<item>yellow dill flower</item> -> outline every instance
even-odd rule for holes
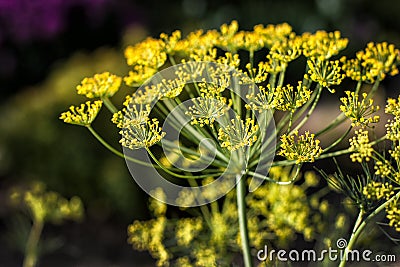
[[[208,124],[212,128],[215,120],[224,115],[228,112],[231,101],[228,105],[226,102],[226,98],[222,97],[218,99],[209,97],[200,97],[191,99],[194,105],[190,106],[188,111],[185,114],[191,117],[191,125],[198,125],[201,127]]]
[[[179,257],[176,261],[176,266],[182,266],[193,267],[193,265],[192,265],[189,257],[187,256],[183,256],[185,257]]]
[[[178,78],[166,80],[167,79],[162,79],[161,83],[159,85],[160,91],[160,95],[163,97],[172,99],[179,96],[186,84],[186,80],[178,77]]]
[[[375,200],[388,199],[394,194],[393,186],[386,182],[386,183],[371,181],[373,182],[368,183],[363,189],[363,194],[369,199]]]
[[[104,72],[100,74],[96,74],[92,77],[87,77],[82,80],[81,84],[77,86],[77,94],[84,95],[89,98],[104,97],[111,97],[118,91],[121,84],[121,78],[108,72]]]
[[[313,34],[309,33],[305,33],[302,35],[303,41],[303,53],[307,58],[315,57],[321,60],[327,60],[333,56],[338,54],[342,50],[347,47],[348,39],[344,38],[341,38],[341,35],[339,31],[331,32],[322,31],[318,31]]]
[[[220,36],[219,34],[217,45],[224,49],[225,50],[232,52],[236,52],[238,48],[244,46],[243,39],[241,41],[239,38],[235,38],[239,27],[238,23],[235,19],[229,24],[230,25],[226,24],[221,25],[220,30]]]
[[[162,188],[159,187],[157,188],[151,192],[154,197],[155,195],[155,198],[150,198],[149,204],[149,208],[153,215],[157,217],[165,216],[167,210],[167,206],[164,202],[166,201],[166,196]]]
[[[161,216],[149,221],[140,222],[142,221],[135,221],[130,225],[129,225],[127,230],[128,234],[128,243],[132,245],[136,249],[142,251],[147,249],[154,258],[158,259],[157,266],[164,266],[168,265],[168,261],[171,257],[170,253],[167,251],[162,242],[164,238],[164,232],[166,225],[167,221],[165,217]]]
[[[277,154],[285,157],[289,160],[296,160],[296,164],[303,162],[314,162],[316,157],[317,159],[323,151],[321,147],[319,146],[320,142],[318,139],[315,139],[315,134],[310,134],[307,130],[304,135],[299,136],[298,131],[294,131],[294,133],[290,135],[285,134],[281,136],[281,149]]]
[[[347,77],[357,81],[364,81],[372,83],[377,79],[379,80],[383,80],[387,74],[394,76],[398,73],[397,65],[399,61],[399,50],[395,48],[393,44],[389,45],[385,42],[376,44],[370,42],[364,50],[356,53],[356,58],[352,59],[347,59],[344,57],[340,58],[343,63],[343,69],[346,73]]]
[[[279,43],[285,40],[292,32],[292,28],[289,24],[285,23],[281,24],[275,25],[270,24],[266,26],[262,25],[258,25],[254,26],[253,30],[257,35],[261,36],[263,42],[265,47],[271,48],[274,44]]]
[[[256,84],[262,83],[266,80],[270,71],[270,67],[268,63],[266,62],[261,61],[260,63],[259,61],[257,68],[252,68],[250,63],[246,64],[246,68],[248,72],[248,75],[244,74],[244,75],[240,77],[242,79],[238,82],[241,84],[245,84],[258,83]]]
[[[379,161],[376,162],[374,168],[376,170],[375,174],[380,176],[383,177],[387,177],[391,172],[391,168],[390,163],[385,160],[385,162]]]
[[[379,73],[379,64],[373,64],[376,63],[372,61],[364,62],[358,58],[350,59],[345,58],[347,57],[343,57],[339,60],[342,62],[342,68],[344,72],[345,72],[347,77],[351,78],[352,80],[373,83],[378,75]]]
[[[258,86],[260,92],[256,94],[253,93],[251,94],[246,95],[246,97],[249,101],[249,103],[245,105],[246,109],[250,109],[254,110],[259,111],[269,110],[275,107],[274,104],[274,98],[275,94],[273,89],[271,89],[271,85],[269,84],[268,83],[266,87],[262,86]]]
[[[246,146],[250,146],[258,139],[256,134],[259,128],[259,127],[252,118],[247,118],[245,122],[241,120],[239,116],[235,117],[237,118],[231,120],[230,124],[220,128],[218,134],[218,138],[221,142],[221,147],[226,148],[231,151],[234,151],[238,149]]]
[[[125,147],[132,149],[147,148],[153,145],[161,140],[165,135],[165,134],[159,126],[159,121],[154,118],[152,120],[148,120],[145,124],[133,124],[127,125],[119,132],[122,136],[120,143]]]
[[[392,158],[398,162],[400,161],[400,145],[396,145],[398,146],[395,146],[393,150],[389,150],[389,154],[390,154]]]
[[[392,98],[388,98],[387,103],[385,110],[385,113],[390,114],[396,117],[400,117],[400,95],[397,100]]]
[[[216,267],[218,266],[217,261],[218,258],[217,253],[214,247],[212,246],[208,246],[204,244],[204,245],[194,247],[192,253],[192,254],[196,260],[195,261],[195,266],[199,266]]]
[[[161,33],[160,35],[160,39],[164,42],[165,46],[165,52],[169,55],[174,55],[176,51],[176,47],[178,43],[181,39],[181,31],[177,30],[176,29],[169,37],[169,35],[165,33]]]
[[[394,120],[388,120],[388,123],[385,125],[386,129],[386,137],[387,139],[392,141],[395,142],[399,140],[400,140],[400,117],[395,117]]]
[[[396,231],[400,232],[400,206],[398,200],[398,199],[391,201],[386,207],[386,217],[388,218],[390,226],[395,228]]]
[[[188,246],[191,244],[192,240],[196,238],[202,229],[203,227],[203,220],[199,217],[195,218],[187,218],[179,219],[176,225],[175,234],[178,246]]]
[[[340,110],[351,120],[353,127],[356,126],[368,127],[370,123],[375,123],[379,122],[379,116],[375,115],[376,116],[370,116],[374,113],[379,110],[379,106],[373,106],[373,99],[367,99],[367,93],[363,93],[361,102],[359,99],[359,95],[354,92],[346,91],[347,98],[346,96],[339,99],[344,104],[340,106]]]
[[[88,126],[93,122],[100,110],[102,106],[102,102],[101,100],[97,100],[92,103],[88,101],[84,104],[82,104],[78,107],[75,106],[71,106],[68,111],[62,113],[60,117],[60,119],[64,121],[66,123],[79,125],[84,126]]]
[[[286,65],[297,58],[302,54],[302,38],[293,34],[290,38],[286,39],[283,41],[278,43],[278,42],[273,45],[272,46],[270,52],[271,58],[275,59],[282,63]]]
[[[359,131],[355,131],[355,136],[349,140],[350,142],[350,146],[349,150],[353,152],[350,156],[350,157],[353,162],[358,161],[360,164],[363,160],[368,161],[369,161],[372,154],[374,150],[373,150],[372,146],[369,142],[368,133],[368,131],[357,130]]]
[[[78,197],[73,197],[69,200],[61,196],[59,193],[51,191],[46,191],[46,186],[40,182],[35,182],[30,185],[29,189],[23,190],[19,188],[14,189],[10,196],[12,203],[17,204],[23,204],[28,209],[33,220],[38,223],[43,223],[47,222],[60,223],[68,219],[78,221],[82,219],[84,215],[83,205],[81,199]]]
[[[367,64],[372,63],[370,64],[376,65],[376,68],[380,70],[378,74],[380,80],[384,79],[386,74],[393,76],[398,74],[397,64],[399,61],[399,50],[394,48],[396,47],[392,44],[389,44],[385,42],[376,44],[372,42],[367,44],[366,49],[357,53],[357,58],[359,58],[364,62],[361,64]]]
[[[311,91],[307,87],[302,85],[302,81],[299,81],[295,91],[292,85],[288,85],[283,87],[279,86],[275,88],[273,96],[273,105],[276,109],[286,111],[290,111],[292,112],[303,105],[309,100],[311,95]]]
[[[154,75],[157,71],[157,69],[151,67],[140,65],[135,65],[132,71],[129,71],[128,76],[125,76],[124,79],[125,84],[129,86],[139,86]]]
[[[219,57],[216,61],[219,64],[231,67],[236,69],[237,68],[239,67],[240,63],[240,59],[238,54],[233,54],[229,52],[226,52],[224,56]]]
[[[130,102],[133,104],[140,104],[145,105],[153,103],[153,102],[158,100],[161,98],[162,94],[161,90],[162,84],[158,84],[156,85],[146,86],[140,90],[136,91],[132,96],[127,96],[125,102]]]
[[[308,78],[315,82],[319,83],[321,86],[327,88],[332,94],[336,90],[329,88],[333,85],[339,85],[342,81],[346,75],[339,73],[341,72],[341,68],[338,60],[332,61],[322,61],[314,57],[307,60],[307,62],[309,69],[306,78]]]
[[[146,66],[155,69],[157,69],[162,66],[165,62],[167,58],[165,51],[165,44],[162,40],[151,38],[149,37],[143,41],[133,46],[128,46],[125,50],[125,56],[128,65],[132,66],[139,65]]]
[[[235,43],[239,46],[238,47],[244,50],[249,51],[252,53],[261,49],[264,47],[264,39],[257,32],[251,31],[242,31],[234,35],[233,42]]]
[[[151,109],[150,105],[136,105],[125,101],[124,106],[125,104],[125,108],[113,114],[112,121],[119,128],[123,128],[128,125],[137,125],[146,123],[148,120]]]
[[[287,245],[288,242],[294,238],[296,233],[302,233],[309,236],[313,234],[310,231],[310,220],[311,210],[309,205],[303,203],[308,203],[306,194],[304,190],[301,186],[294,185],[286,186],[282,186],[272,183],[260,187],[245,198],[251,212],[249,212],[249,219],[256,222],[258,217],[259,222],[258,227],[253,228],[249,227],[251,237],[259,236],[266,239],[257,241],[263,246],[267,240],[274,236],[277,240],[278,244]],[[278,166],[275,170],[275,180],[286,180],[286,177],[281,177],[287,175],[286,169]]]
[[[190,57],[195,56],[199,57],[199,59],[206,55],[214,46],[217,42],[220,34],[215,30],[210,30],[204,33],[204,30],[198,30],[188,34],[185,38],[177,42],[175,49],[178,53],[184,56],[188,56]]]

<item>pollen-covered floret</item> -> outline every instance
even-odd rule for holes
[[[370,124],[379,122],[379,115],[372,116],[372,114],[379,110],[379,106],[373,106],[373,99],[368,99],[366,93],[362,93],[362,99],[360,99],[359,95],[354,92],[346,91],[347,98],[346,96],[339,99],[344,104],[340,106],[340,110],[351,120],[353,126],[369,127]]]
[[[311,80],[320,84],[320,86],[327,88],[332,94],[336,91],[330,87],[333,85],[339,85],[342,81],[344,79],[345,75],[341,73],[341,68],[338,60],[332,61],[322,61],[317,58],[310,58],[307,62],[309,69],[308,73],[305,77],[311,79]]]
[[[125,147],[132,149],[146,148],[150,147],[160,141],[165,135],[162,129],[159,125],[159,121],[154,118],[151,121],[150,119],[144,124],[133,124],[127,125],[119,132],[122,136],[120,143]]]
[[[71,106],[68,111],[62,113],[60,117],[60,119],[64,121],[66,123],[79,125],[84,126],[88,126],[93,122],[100,110],[102,106],[102,102],[101,100],[97,100],[92,103],[89,101],[77,107],[75,106]]]
[[[353,152],[350,156],[351,160],[354,162],[356,161],[360,163],[364,160],[369,161],[372,154],[374,150],[373,150],[372,146],[369,141],[368,135],[368,131],[359,130],[355,132],[355,136],[351,139],[350,140],[350,146],[349,150]]]
[[[316,158],[320,156],[323,151],[321,147],[319,146],[320,142],[318,139],[315,139],[315,134],[310,134],[307,130],[304,135],[299,136],[298,131],[294,131],[294,133],[290,135],[285,134],[281,136],[281,149],[277,154],[285,157],[289,160],[296,160],[296,164],[304,162],[314,162]]]
[[[388,199],[394,194],[393,186],[386,182],[386,183],[371,181],[373,182],[368,183],[363,189],[363,194],[369,199],[375,200]]]
[[[106,97],[111,97],[118,91],[121,84],[121,78],[108,72],[104,72],[100,74],[96,74],[92,77],[87,77],[82,80],[81,84],[77,86],[77,91],[79,95],[84,95],[89,98]]]
[[[309,100],[311,95],[311,91],[305,86],[303,86],[302,81],[299,81],[295,90],[293,86],[289,85],[285,86],[281,87],[282,86],[277,86],[274,91],[273,105],[276,109],[284,111],[290,111],[292,112],[303,105]]]
[[[247,146],[251,146],[257,139],[257,134],[259,127],[255,122],[255,120],[248,118],[244,121],[237,116],[236,118],[231,120],[229,124],[225,126],[220,128],[218,134],[218,138],[221,142],[221,147],[224,147],[231,151],[234,151],[240,148]]]
[[[388,218],[390,226],[395,228],[396,231],[400,232],[400,204],[398,199],[396,199],[392,201],[386,206],[386,217]]]

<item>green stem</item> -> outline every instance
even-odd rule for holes
[[[239,222],[240,234],[242,246],[244,263],[244,267],[253,267],[252,259],[250,251],[250,248],[248,232],[246,212],[245,193],[246,188],[245,185],[245,180],[241,174],[236,175],[237,185],[236,184],[237,196],[238,212]]]
[[[313,103],[310,109],[306,115],[298,125],[292,130],[290,134],[291,134],[295,131],[301,128],[307,121],[312,114],[316,107],[318,102],[321,95],[322,89],[322,88],[318,83],[317,90],[318,90],[317,93],[316,98],[315,98]]]
[[[116,107],[114,105],[110,100],[110,99],[106,97],[102,97],[101,99],[109,111],[114,114],[115,113],[118,111]]]
[[[37,261],[38,257],[38,245],[42,231],[44,225],[42,221],[34,220],[33,223],[32,227],[27,240],[25,251],[25,257],[23,263],[23,267],[32,267],[36,266]]]
[[[333,148],[334,147],[342,141],[343,141],[343,140],[350,132],[352,128],[353,127],[349,127],[347,131],[338,139],[328,147],[325,150],[324,148],[324,152],[326,152]]]
[[[103,139],[90,125],[85,127],[87,127],[87,128],[98,141],[105,147],[110,151],[116,155],[124,159],[126,158],[127,159],[132,162],[143,165],[145,166],[159,168],[157,167],[159,166],[148,163],[142,161],[125,155],[119,151],[114,148]]]
[[[398,193],[386,201],[377,208],[371,213],[368,216],[365,220],[362,220],[363,214],[364,216],[364,211],[361,209],[360,211],[349,241],[349,242],[345,250],[344,259],[341,259],[341,261],[339,267],[344,267],[346,264],[346,256],[349,251],[353,248],[357,240],[363,231],[370,221],[384,209],[385,209],[388,204],[395,199],[400,197],[400,190]]]

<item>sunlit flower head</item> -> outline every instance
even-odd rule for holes
[[[79,125],[84,126],[88,126],[93,122],[96,117],[102,106],[102,102],[101,100],[97,100],[92,103],[88,100],[86,103],[76,107],[77,106],[71,106],[68,111],[62,113],[60,117],[60,119],[64,121],[66,123]]]
[[[379,116],[376,115],[372,116],[375,112],[379,110],[379,106],[373,106],[373,99],[367,99],[367,93],[362,93],[362,99],[359,98],[359,95],[354,92],[346,91],[347,98],[346,96],[339,99],[344,104],[340,106],[340,110],[351,120],[353,126],[369,127],[370,124],[379,122]]]
[[[112,74],[108,72],[104,72],[100,74],[96,74],[92,77],[88,77],[83,79],[80,85],[77,86],[77,90],[78,94],[83,95],[89,98],[106,97],[111,97],[118,91],[121,84],[122,78]]]
[[[298,131],[294,131],[294,133],[290,135],[285,134],[281,136],[281,149],[277,154],[285,157],[289,160],[296,160],[296,164],[304,162],[314,162],[316,158],[320,156],[323,151],[321,147],[319,146],[320,142],[318,139],[315,139],[315,135],[311,134],[307,131],[304,135],[299,135]]]

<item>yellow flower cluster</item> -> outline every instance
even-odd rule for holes
[[[146,104],[147,105],[138,105],[127,102],[125,102],[124,105],[125,106],[122,110],[117,112],[113,114],[112,120],[113,124],[114,122],[118,128],[124,128],[129,126],[130,125],[138,125],[146,123],[149,119],[149,116],[151,109],[150,105]]]
[[[341,35],[339,31],[331,32],[322,31],[318,31],[314,34],[309,33],[305,33],[302,35],[303,41],[303,53],[306,57],[311,58],[316,58],[322,61],[327,60],[333,56],[338,54],[342,50],[347,47],[348,39],[344,38],[341,38]]]
[[[304,86],[300,80],[295,90],[290,84],[283,87],[279,86],[275,87],[273,101],[272,105],[278,110],[294,112],[295,110],[303,105],[310,99],[311,93],[307,86]]]
[[[167,220],[164,216],[160,216],[155,219],[143,222],[139,221],[134,221],[133,224],[129,225],[127,230],[128,234],[128,243],[132,245],[136,249],[142,251],[147,250],[154,258],[158,259],[157,266],[167,266],[170,259],[171,255],[164,246],[162,242],[164,238],[164,231],[166,226]]]
[[[364,160],[369,161],[372,154],[374,150],[373,150],[372,146],[369,141],[368,135],[368,131],[358,130],[356,131],[355,132],[355,136],[349,140],[350,142],[350,146],[349,150],[353,152],[350,156],[351,159],[354,163],[356,161],[360,163]]]
[[[318,139],[315,139],[315,134],[310,134],[307,130],[304,135],[299,136],[298,131],[294,131],[294,133],[289,135],[285,134],[281,136],[281,149],[277,154],[285,157],[289,160],[296,160],[296,164],[304,162],[314,162],[316,158],[318,158],[323,151],[321,147],[319,146],[320,142]]]
[[[385,126],[387,131],[386,138],[390,140],[395,143],[396,147],[400,145],[398,141],[399,139],[400,141],[400,96],[398,100],[389,98],[386,105],[385,112],[394,116],[394,119],[389,119],[387,124]]]
[[[175,233],[178,246],[189,246],[193,240],[194,239],[198,236],[203,227],[203,223],[202,219],[197,217],[198,218],[184,218],[179,220],[176,225]]]
[[[150,204],[154,219],[147,221],[135,221],[128,228],[128,241],[136,249],[149,251],[152,256],[157,259],[157,266],[229,266],[229,259],[240,247],[240,233],[238,227],[238,217],[235,192],[231,191],[219,204],[215,202],[210,204],[211,208],[208,215],[191,217],[169,219],[165,217],[164,205],[162,211],[156,214],[154,207],[158,205],[157,200],[151,199]],[[306,240],[311,240],[318,231],[316,228],[323,228],[324,224],[314,218],[321,203],[317,202],[317,209],[312,209],[307,199],[307,184],[299,185],[282,186],[271,183],[267,183],[260,186],[256,191],[246,196],[248,226],[251,246],[260,249],[266,244],[274,244],[272,246],[287,247],[290,241],[295,239],[298,234],[302,234]],[[288,181],[292,175],[291,168],[273,167],[270,172],[270,176],[276,181]],[[315,174],[307,173],[308,179],[316,179]],[[162,192],[157,188],[157,195],[162,197]],[[206,179],[206,184],[213,179]],[[201,208],[209,209],[208,205]]]
[[[373,182],[368,183],[363,189],[363,194],[369,199],[375,200],[388,199],[394,194],[393,187],[392,185],[387,182],[386,183],[371,181]]]
[[[385,162],[379,160],[379,161],[376,162],[374,168],[376,170],[375,174],[380,176],[383,177],[388,177],[390,174],[392,172],[390,163],[385,160]]]
[[[80,85],[77,86],[77,94],[84,95],[89,98],[94,98],[111,97],[119,90],[121,83],[121,78],[108,72],[104,72],[100,74],[96,74],[92,77],[88,77],[83,79]]]
[[[250,226],[250,238],[257,248],[264,246],[267,240],[271,239],[269,231],[256,231],[265,224],[265,230],[270,229],[279,240],[279,245],[285,246],[294,238],[296,233],[302,233],[306,239],[311,239],[315,231],[311,217],[312,210],[309,205],[303,205],[308,202],[304,189],[300,186],[295,185],[285,186],[281,186],[277,184],[270,183],[262,186],[247,197],[247,202],[250,210],[248,219],[254,227]],[[291,173],[290,168],[278,167],[273,167],[270,172],[271,178],[278,181],[285,181],[290,179]]]
[[[231,151],[234,151],[238,149],[246,146],[250,147],[257,139],[257,134],[259,127],[256,123],[254,119],[248,118],[244,122],[239,116],[231,120],[229,124],[220,128],[218,134],[218,138],[221,142],[221,147],[226,148]]]
[[[210,127],[214,127],[213,124],[215,120],[226,114],[229,109],[230,104],[228,106],[226,102],[226,98],[222,98],[218,99],[210,97],[201,97],[192,99],[193,104],[185,114],[191,116],[191,125],[199,125],[201,128],[205,125],[209,125]]]
[[[388,98],[387,103],[385,110],[385,113],[390,114],[396,117],[400,117],[400,95],[397,100],[392,98]]]
[[[88,126],[93,122],[100,110],[102,106],[102,102],[101,100],[97,100],[92,103],[88,100],[85,104],[81,104],[79,107],[71,106],[68,111],[64,112],[60,115],[60,119],[64,121],[66,123],[79,125],[84,126]]]
[[[34,221],[40,223],[51,222],[56,223],[60,223],[67,219],[78,221],[82,219],[84,215],[83,205],[81,199],[75,196],[68,200],[61,196],[57,193],[52,191],[46,191],[46,187],[43,183],[37,182],[32,184],[31,188],[28,190],[15,189],[10,196],[12,202],[16,204],[22,203],[25,207],[27,207]]]
[[[365,127],[369,127],[370,124],[379,122],[379,116],[375,115],[376,116],[370,116],[374,113],[379,110],[379,106],[373,106],[373,99],[367,99],[367,93],[362,93],[362,98],[360,101],[358,93],[347,91],[346,92],[347,97],[339,98],[343,104],[340,106],[340,110],[351,120],[353,127],[358,126]]]
[[[398,73],[397,65],[400,61],[399,50],[395,48],[393,44],[388,44],[385,42],[376,44],[371,42],[366,46],[365,50],[357,52],[356,58],[352,59],[347,59],[343,56],[340,60],[344,63],[343,68],[347,76],[354,80],[373,83],[376,80],[380,81],[384,79],[387,74],[394,76]]]
[[[274,93],[273,89],[269,83],[266,87],[260,85],[258,88],[260,92],[256,94],[252,93],[248,95],[247,93],[246,98],[250,101],[245,105],[246,109],[251,109],[257,111],[261,111],[270,110],[274,108],[274,103],[279,100],[274,98]]]
[[[155,118],[146,121],[144,124],[131,124],[127,125],[119,132],[122,136],[120,143],[125,147],[132,149],[147,148],[153,145],[161,140],[165,135],[162,129],[159,125],[159,121]]]
[[[308,73],[305,77],[315,82],[319,83],[319,85],[323,87],[328,89],[332,94],[336,91],[330,87],[333,85],[339,85],[345,77],[345,75],[341,73],[341,68],[338,60],[332,61],[322,61],[317,58],[310,58],[307,62],[309,68]]]
[[[395,229],[396,231],[400,232],[400,206],[398,198],[397,200],[394,200],[389,203],[386,208],[386,217],[387,217],[389,221],[389,225]]]

